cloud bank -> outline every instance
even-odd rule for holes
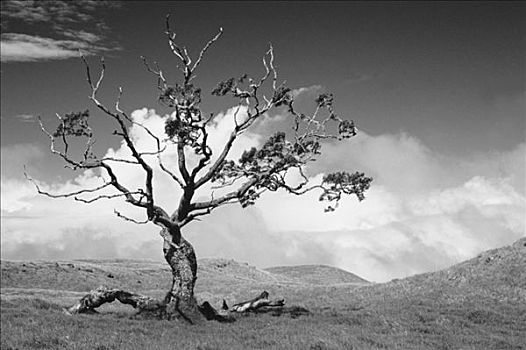
[[[475,155],[470,158],[445,157],[426,147],[424,143],[407,133],[401,133],[373,136],[362,133],[347,142],[323,144],[323,156],[307,169],[313,181],[319,180],[325,172],[337,170],[363,171],[375,179],[365,201],[358,203],[354,197],[345,199],[334,213],[325,213],[316,193],[298,197],[279,192],[267,194],[254,206],[244,210],[237,206],[220,208],[202,221],[190,224],[186,230],[186,237],[194,244],[199,257],[220,256],[248,262],[261,267],[284,264],[328,264],[344,268],[370,280],[380,281],[443,268],[474,256],[480,251],[508,244],[525,235],[525,214],[526,210],[524,157],[526,153],[526,146],[523,142],[510,151]],[[114,208],[140,219],[145,214],[118,201],[99,201],[92,205],[85,205],[68,200],[54,200],[36,195],[32,184],[2,173],[2,259],[105,257],[149,258],[162,260],[160,230],[152,224],[138,226],[121,220],[112,215]],[[158,202],[173,210],[178,193],[177,188],[166,174],[159,173],[154,184]],[[100,182],[93,172],[85,172],[72,181],[65,183],[46,184],[47,188],[60,192]],[[233,109],[218,116],[212,145],[219,146],[231,130]],[[134,119],[147,125],[155,132],[163,133],[163,119],[152,110],[142,109],[131,114]],[[245,149],[262,143],[263,137],[256,133],[244,134],[231,155],[235,159]],[[117,172],[124,182],[139,185],[144,181],[141,171],[121,165]],[[139,128],[133,127],[130,132],[142,150],[154,149],[152,142]],[[6,152],[28,157],[30,165],[37,150],[25,151],[20,147]],[[117,150],[109,149],[107,155],[130,157],[122,144]],[[173,150],[164,155],[165,164],[174,164],[176,156]]]

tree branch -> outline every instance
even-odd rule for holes
[[[144,191],[140,190],[136,191],[127,193],[121,193],[110,195],[99,195],[96,197],[89,199],[85,199],[78,197],[74,197],[75,200],[85,203],[89,204],[101,199],[109,199],[126,196],[126,195],[130,194],[131,195],[135,194],[144,195]]]
[[[112,112],[97,99],[96,94],[104,76],[105,68],[104,60],[101,59],[102,66],[100,76],[96,85],[93,85],[89,65],[84,56],[80,56],[86,67],[87,80],[92,90],[90,98],[95,104],[100,109],[105,113],[115,119],[118,123],[121,129],[120,135],[122,136],[129,150],[131,151],[132,155],[142,167],[146,174],[145,185],[146,190],[147,204],[143,206],[147,209],[149,219],[153,219],[154,208],[153,189],[153,170],[145,161],[139,153],[130,137],[124,121],[117,113]],[[122,192],[130,192],[128,191],[124,191],[118,187],[116,182],[115,186]],[[132,199],[127,196],[129,202]],[[129,120],[129,117],[125,116],[125,118]],[[136,202],[134,199],[132,203]]]
[[[236,91],[234,94],[240,96],[243,100],[247,94],[256,101],[253,114],[248,109],[247,112],[248,116],[242,123],[238,124],[236,117],[240,107],[240,104],[234,115],[235,129],[233,130],[222,151],[218,158],[203,177],[196,181],[196,188],[200,187],[212,179],[214,175],[222,166],[232,147],[232,146],[238,135],[250,127],[256,119],[265,114],[273,105],[270,100],[261,110],[259,107],[259,100],[257,97],[257,91],[271,74],[273,74],[273,94],[276,94],[276,90],[277,72],[274,65],[274,55],[271,43],[269,49],[265,54],[270,56],[270,63],[266,62],[265,56],[263,56],[263,63],[267,73],[260,79],[259,83],[253,83],[250,85],[252,89],[252,93]]]
[[[184,188],[184,185],[181,179],[175,174],[168,169],[167,169],[162,160],[161,155],[166,149],[166,144],[161,149],[161,140],[147,127],[142,123],[137,122],[132,119],[125,113],[119,108],[119,101],[122,94],[122,88],[119,88],[119,97],[116,104],[116,110],[120,113],[131,123],[143,129],[148,135],[154,139],[156,143],[157,151],[151,152],[143,152],[139,155],[157,155],[158,162],[161,169],[166,173],[182,188]],[[164,78],[161,73],[159,73],[164,82],[165,84]]]
[[[144,56],[140,56],[147,70],[158,77],[158,89],[162,91],[167,88],[167,82],[162,72],[156,62],[153,63],[155,63],[157,67],[157,71],[151,68],[146,59]]]
[[[135,206],[142,207],[147,209],[151,207],[153,210],[153,204],[145,203],[141,200],[138,200],[132,195],[137,194],[141,194],[142,199],[145,195],[144,191],[139,192],[130,191],[120,183],[116,175],[110,165],[101,160],[95,160],[88,163],[86,159],[82,162],[78,162],[72,159],[66,154],[56,150],[54,146],[55,142],[55,137],[48,132],[43,125],[41,120],[39,117],[39,122],[42,130],[50,139],[50,146],[51,152],[59,156],[72,166],[73,169],[83,169],[104,168],[110,179],[110,180],[103,185],[93,189],[87,189],[59,195],[54,194],[41,190],[37,183],[25,173],[26,177],[36,186],[39,193],[53,198],[68,197],[76,196],[84,193],[95,192],[111,185],[118,190],[121,194],[115,196],[115,197],[124,196],[128,202]],[[103,160],[131,163],[133,162],[131,161],[116,158],[108,157]],[[64,131],[60,134],[67,145],[67,141],[64,136],[66,132],[63,126]],[[79,201],[90,201],[79,198],[74,198]],[[108,197],[105,195],[101,195],[100,199]],[[61,125],[64,125],[64,119],[61,119],[62,123]],[[91,76],[87,81],[91,83]]]
[[[126,221],[132,222],[136,224],[146,224],[150,221],[147,219],[143,221],[138,221],[134,219],[128,217],[122,214],[115,209],[114,210],[114,214],[115,212],[116,216]]]
[[[195,182],[195,187],[196,189],[200,187],[206,183],[211,180],[214,175],[219,169],[223,164],[237,136],[236,131],[233,131],[230,136],[217,160],[213,164],[205,175]]]
[[[178,159],[178,167],[183,179],[187,185],[191,183],[191,178],[186,166],[186,159],[184,147],[184,140],[180,137],[178,137],[177,149]]]
[[[205,209],[214,208],[219,206],[229,201],[233,200],[237,200],[241,197],[246,194],[249,189],[253,186],[257,184],[259,178],[252,178],[246,182],[238,189],[234,191],[228,193],[219,198],[210,200],[211,201],[198,202],[191,204],[190,208],[190,212],[197,210],[201,210]]]
[[[98,167],[100,162],[94,161],[90,163],[87,160],[88,156],[86,155],[90,152],[91,144],[91,136],[89,137],[86,150],[84,152],[84,161],[79,162],[74,160],[68,156],[67,151],[69,147],[65,134],[66,130],[60,134],[64,143],[64,152],[58,151],[55,147],[55,136],[48,132],[44,126],[39,115],[38,119],[40,127],[43,133],[47,135],[50,140],[50,149],[52,153],[62,158],[67,164],[71,165],[73,170],[80,168],[88,169]],[[64,121],[61,117],[57,115],[57,116],[61,122],[61,125],[64,130]]]
[[[42,190],[36,181],[27,174],[26,168],[24,165],[24,174],[25,178],[33,184],[37,190],[38,193],[52,198],[66,198],[80,195],[86,193],[93,193],[112,185],[112,182],[107,182],[100,186],[94,188],[88,189],[84,189],[77,191],[70,192],[61,194],[54,194],[47,191]]]
[[[221,27],[220,26],[219,31],[211,40],[210,39],[207,43],[203,48],[200,53],[198,58],[191,69],[191,72],[194,72],[202,60],[204,56],[204,55],[210,46],[219,39],[223,32],[223,28]]]

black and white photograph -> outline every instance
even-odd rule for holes
[[[206,350],[296,349],[301,350],[501,350],[526,350],[526,1],[205,1],[1,0],[1,230],[0,349],[115,350],[183,349]]]

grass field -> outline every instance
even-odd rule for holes
[[[163,296],[170,283],[170,272],[164,263],[122,260],[100,261],[91,260],[59,262],[20,262],[2,261],[1,300],[1,349],[302,349],[526,349],[526,238],[508,247],[486,252],[473,259],[439,272],[424,274],[383,284],[371,284],[356,276],[334,268],[319,266],[281,267],[262,270],[230,260],[205,258],[201,263],[196,293],[198,300],[208,300],[217,307],[223,298],[231,304],[266,290],[274,297],[285,297],[287,304],[306,308],[311,312],[301,315],[247,314],[228,324],[213,322],[192,326],[178,322],[137,319],[131,308],[116,303],[103,306],[99,315],[66,316],[61,308],[71,304],[85,292],[102,284],[131,290],[154,296]]]

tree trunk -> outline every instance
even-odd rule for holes
[[[197,261],[193,246],[181,236],[179,229],[171,230],[163,229],[160,233],[164,240],[163,250],[165,258],[172,270],[172,285],[163,301],[131,292],[110,288],[103,286],[91,291],[72,306],[64,310],[67,314],[96,313],[95,309],[104,304],[117,300],[124,304],[128,304],[139,310],[139,314],[145,317],[153,317],[167,319],[182,319],[192,324],[199,323],[205,320],[214,320],[222,322],[233,322],[235,319],[232,314],[260,310],[264,312],[277,308],[282,309],[284,305],[284,299],[272,300],[268,299],[269,294],[265,291],[252,300],[236,304],[230,309],[224,300],[222,310],[217,310],[206,301],[199,307],[194,296],[194,288],[197,277]]]
[[[161,233],[165,240],[163,250],[165,258],[172,270],[173,279],[171,288],[165,300],[167,301],[166,309],[167,315],[179,316],[192,323],[200,320],[204,317],[199,311],[197,303],[194,297],[194,288],[197,277],[197,262],[194,247],[179,234],[178,237],[172,234],[172,240],[166,238],[166,231]]]

